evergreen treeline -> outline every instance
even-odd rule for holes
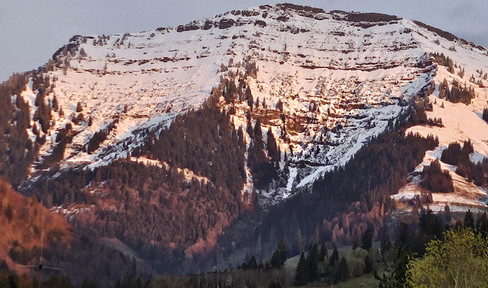
[[[105,282],[119,278],[126,272],[130,272],[135,275],[137,266],[134,270],[130,264],[132,257],[127,257],[110,245],[106,245],[99,240],[93,241],[84,235],[80,237],[72,237],[78,234],[72,233],[73,223],[69,224],[63,215],[48,210],[33,198],[27,198],[12,190],[6,182],[0,179],[0,235],[0,251],[2,255],[2,259],[6,259],[10,267],[36,277],[42,276],[45,280],[51,275],[57,276],[70,275],[71,279],[77,282],[86,277],[91,277],[95,276]],[[7,270],[7,265],[0,260],[0,287],[29,287],[30,283],[38,279],[27,275],[16,277],[10,277],[2,272]],[[58,278],[52,278],[47,287],[62,287]],[[141,275],[145,269],[139,269]]]
[[[361,238],[361,242],[356,246],[353,245],[351,250],[344,249],[341,255],[334,244],[330,256],[325,241],[320,245],[313,243],[309,246],[308,251],[302,251],[299,255],[295,274],[289,275],[289,279],[280,279],[280,285],[286,285],[288,281],[295,286],[303,286],[312,283],[329,285],[340,282],[372,272],[375,264],[377,251],[373,246],[372,231],[368,228]],[[279,243],[269,261],[262,263],[257,263],[256,259],[253,255],[248,262],[243,264],[239,269],[246,271],[253,270],[258,270],[272,275],[274,271],[284,269],[286,261],[290,255],[286,236]],[[289,262],[294,263],[294,261]]]
[[[439,89],[439,96],[441,99],[444,98],[449,101],[453,103],[463,103],[467,105],[471,103],[471,99],[475,98],[475,92],[473,87],[465,85],[461,85],[457,80],[453,80],[450,89],[446,79],[445,78],[441,84],[440,82]],[[435,53],[431,55],[439,65],[446,66],[448,71],[452,74],[456,73],[455,72],[455,67],[457,67],[451,59],[443,54]],[[460,70],[459,74],[463,79],[464,73],[464,69]]]
[[[2,108],[0,111],[0,175],[15,187],[22,183],[28,177],[28,166],[37,158],[38,143],[31,141],[27,133],[27,129],[30,128],[30,113],[28,104],[23,99],[20,95],[24,90],[27,81],[25,76],[21,74],[14,74],[6,81],[0,85],[0,105]],[[44,131],[49,125],[45,114],[49,114],[46,108],[36,112],[35,118],[39,120]],[[42,90],[44,86],[35,81],[33,86],[39,85],[40,92],[36,98],[36,106],[45,107]],[[13,96],[16,98],[15,102],[11,101]],[[39,138],[38,142],[43,142]]]
[[[406,184],[408,175],[422,160],[427,150],[434,149],[438,144],[438,140],[433,137],[423,138],[417,135],[405,135],[403,129],[394,130],[391,122],[392,131],[386,132],[371,141],[366,145],[345,165],[327,173],[313,185],[311,193],[300,193],[284,202],[270,208],[262,219],[262,224],[255,228],[254,233],[232,237],[242,230],[237,225],[232,225],[223,236],[219,238],[219,243],[224,246],[232,244],[232,253],[250,253],[260,257],[270,257],[270,249],[285,235],[290,241],[291,256],[298,254],[303,250],[299,247],[324,239],[331,241],[349,241],[354,233],[366,231],[368,223],[371,227],[374,235],[383,224],[378,217],[391,208],[391,201],[390,196],[395,193]],[[416,125],[415,120],[412,116],[416,109],[412,109],[400,119],[399,125]],[[223,257],[230,255],[230,251],[223,253]],[[249,219],[249,225],[253,225],[253,221]],[[250,219],[255,216],[244,215]]]
[[[279,149],[274,135],[271,129],[268,129],[266,136],[267,140],[265,144],[261,120],[259,115],[260,103],[259,99],[254,100],[251,90],[244,80],[247,77],[256,77],[257,70],[256,63],[247,61],[245,63],[246,76],[237,78],[237,86],[236,83],[236,77],[231,72],[229,78],[224,78],[220,88],[213,90],[213,95],[219,99],[222,97],[227,105],[231,105],[229,113],[235,113],[234,105],[237,103],[246,103],[248,107],[247,115],[247,134],[251,139],[248,150],[247,166],[248,166],[252,175],[253,182],[253,186],[258,189],[265,189],[273,180],[277,180],[279,176],[279,171],[278,162],[280,161],[281,153]],[[265,102],[263,102],[262,106],[265,106]]]
[[[429,166],[424,166],[421,176],[422,181],[421,182],[421,186],[433,192],[453,192],[454,188],[451,176],[450,176],[448,171],[442,171],[440,163],[437,159],[432,161]]]
[[[245,161],[244,154],[246,145],[242,130],[235,130],[230,120],[230,114],[220,110],[218,106],[219,97],[213,94],[201,108],[176,117],[169,129],[164,129],[157,135],[151,136],[147,145],[134,152],[134,155],[148,155],[165,162],[172,166],[183,168],[188,168],[199,175],[207,177],[218,187],[228,189],[233,195],[237,195],[241,192],[245,179]]]
[[[269,131],[268,129],[266,151],[265,148],[265,144],[263,141],[263,137],[260,120],[257,118],[253,131],[248,134],[252,136],[252,140],[249,146],[248,155],[248,166],[252,173],[254,186],[258,189],[263,189],[267,187],[271,181],[278,178],[278,171],[279,169],[278,164],[280,157],[280,152],[277,146],[276,141],[270,128]]]
[[[431,56],[435,59],[433,60],[440,65],[447,67],[449,72],[452,73],[454,73],[454,63],[451,58],[447,57],[442,53],[441,54],[437,53],[435,53]]]
[[[43,73],[37,72],[33,72],[29,74],[14,74],[6,81],[0,84],[0,103],[2,107],[0,114],[0,176],[4,177],[7,181],[15,187],[17,187],[27,179],[29,166],[37,159],[38,155],[39,145],[45,144],[46,138],[46,134],[51,126],[52,114],[52,110],[58,110],[57,103],[55,96],[51,102],[45,98],[52,90],[50,78]],[[30,109],[28,104],[20,95],[25,89],[28,77],[32,80],[32,89],[36,94],[34,104],[36,107],[33,119],[30,119]],[[30,128],[34,134],[35,141],[31,140],[27,132]],[[31,120],[36,121],[31,128]]]
[[[249,110],[247,114],[247,132],[251,140],[249,144],[247,164],[253,177],[253,184],[258,189],[264,189],[274,180],[278,178],[279,169],[278,164],[281,153],[277,145],[275,137],[271,129],[267,131],[265,143],[260,119],[256,112],[260,106],[259,98],[255,102],[250,89],[246,84],[243,77],[236,78],[234,74],[229,71],[229,78],[224,78],[218,88],[213,88],[211,96],[202,108],[196,111],[191,111],[175,119],[169,129],[165,129],[157,135],[150,135],[148,144],[139,150],[134,152],[134,155],[148,155],[172,165],[189,169],[209,178],[218,186],[224,186],[235,192],[239,192],[245,180],[245,157],[246,145],[243,131],[239,127],[237,131],[229,119],[235,112],[234,105],[238,103],[247,103]],[[257,69],[255,63],[245,62],[246,76],[255,77]],[[218,104],[222,98],[229,107],[228,111],[222,111]]]
[[[479,163],[473,163],[470,159],[470,154],[474,152],[474,150],[471,142],[469,141],[464,141],[463,146],[456,142],[450,143],[446,149],[442,151],[441,160],[446,163],[457,166],[456,173],[461,176],[466,178],[470,181],[473,181],[476,185],[481,186],[486,186],[486,179],[485,174],[488,169],[488,160],[486,159]]]
[[[41,127],[42,132],[47,133],[48,129],[50,128],[51,124],[50,120],[52,119],[51,112],[51,103],[47,102],[45,96],[51,92],[50,78],[42,73],[38,74],[32,72],[33,90],[37,92],[36,97],[34,105],[38,108],[34,114],[33,120],[38,121]]]
[[[326,173],[323,179],[315,182],[313,188],[313,194],[322,196],[324,201],[330,203],[349,203],[360,200],[367,205],[367,209],[372,207],[373,203],[378,202],[388,203],[390,195],[397,192],[399,188],[406,184],[406,179],[409,172],[413,170],[422,159],[426,151],[435,148],[438,144],[438,140],[430,136],[426,138],[411,134],[404,136],[402,131],[391,131],[374,140],[368,145],[361,149],[352,160],[347,163],[344,167],[340,167],[332,172]]]
[[[106,139],[108,135],[116,126],[118,122],[118,119],[116,119],[105,128],[99,131],[95,132],[93,136],[90,140],[86,146],[86,152],[90,154],[98,149],[101,143],[103,143]],[[78,113],[78,108],[77,111]]]
[[[486,269],[483,273],[467,274],[473,279],[467,280],[465,272],[463,266],[474,257],[478,257],[478,263],[488,263],[488,255],[484,249],[476,251],[471,248],[463,251],[464,247],[470,247],[474,242],[472,237],[459,239],[459,242],[455,244],[455,250],[444,246],[440,249],[432,247],[451,241],[455,237],[466,235],[466,231],[482,241],[488,244],[486,238],[488,234],[488,217],[486,212],[478,214],[476,221],[472,212],[468,210],[465,214],[464,220],[453,221],[447,205],[445,211],[434,214],[431,210],[423,211],[419,219],[416,208],[408,222],[402,220],[399,224],[399,233],[393,246],[385,234],[381,241],[382,261],[374,271],[375,276],[380,282],[379,287],[385,288],[390,287],[417,287],[419,283],[419,277],[428,278],[432,281],[448,283],[455,281],[457,276],[448,273],[453,272],[459,276],[464,275],[462,281],[475,281],[487,278]],[[436,257],[433,263],[429,263],[424,271],[419,271],[417,265],[422,265],[423,260],[432,261],[431,257]],[[423,275],[423,273],[429,274],[429,276]]]
[[[404,136],[402,131],[392,131],[384,134],[373,140],[370,144],[363,147],[346,165],[325,174],[323,179],[316,181],[313,187],[312,193],[302,193],[270,209],[263,222],[252,237],[241,237],[240,245],[251,245],[245,243],[259,239],[263,242],[275,243],[279,241],[275,238],[285,235],[289,239],[293,240],[292,253],[299,253],[297,241],[297,230],[305,244],[310,239],[332,239],[332,227],[324,226],[326,222],[346,213],[350,209],[357,215],[363,213],[367,214],[374,206],[380,204],[386,212],[390,206],[390,196],[406,184],[408,175],[424,157],[425,151],[432,149],[438,145],[438,140],[432,137],[426,138],[411,134]],[[253,248],[258,251],[262,247],[259,245]],[[348,229],[354,226],[351,222]],[[353,233],[348,230],[343,233]],[[351,205],[357,201],[358,205]]]
[[[452,219],[448,209],[435,215],[429,210],[422,211],[420,218],[414,211],[410,217],[403,218],[398,226],[399,233],[394,243],[391,243],[385,232],[378,243],[373,245],[371,230],[365,230],[359,243],[353,244],[352,249],[346,248],[339,251],[334,245],[330,253],[325,243],[319,245],[312,243],[307,252],[300,253],[295,273],[289,274],[283,265],[289,255],[287,240],[282,238],[269,262],[258,264],[254,256],[247,263],[238,269],[177,276],[164,276],[152,278],[134,276],[134,272],[139,270],[131,261],[120,262],[119,265],[125,265],[126,272],[114,280],[107,282],[97,277],[92,277],[73,280],[69,277],[58,273],[39,273],[45,276],[39,286],[37,273],[18,276],[8,270],[5,264],[0,264],[0,287],[124,287],[128,288],[159,287],[258,287],[288,287],[292,285],[299,286],[310,284],[317,286],[329,286],[352,278],[371,273],[379,280],[379,287],[408,287],[426,277],[431,281],[449,283],[456,279],[442,276],[454,271],[460,271],[470,276],[461,280],[474,283],[487,277],[485,266],[488,260],[486,252],[488,229],[488,217],[486,213],[481,213],[476,216],[470,211],[466,212],[464,219],[456,222]],[[110,274],[112,262],[100,268]],[[84,245],[94,248],[93,243],[85,240]],[[425,261],[430,264],[423,268],[430,272],[419,269]],[[466,263],[471,263],[467,271],[462,265]],[[116,262],[117,255],[112,255],[111,259]],[[468,273],[475,270],[481,273]],[[446,257],[451,260],[445,262]]]
[[[444,98],[449,101],[453,103],[463,103],[467,105],[471,104],[471,99],[475,98],[475,92],[473,87],[469,87],[461,85],[458,81],[453,81],[450,89],[446,79],[444,81],[440,84],[439,91],[439,96],[441,99]]]
[[[79,227],[92,227],[102,236],[117,237],[148,259],[157,262],[156,266],[167,271],[173,271],[175,267],[184,268],[182,263],[188,255],[204,252],[214,246],[217,235],[244,210],[247,200],[242,198],[241,191],[245,181],[245,165],[244,154],[246,145],[242,131],[233,129],[229,114],[219,110],[215,97],[211,96],[202,109],[178,116],[169,128],[164,130],[158,135],[149,136],[149,143],[132,155],[148,155],[166,162],[161,167],[144,165],[122,159],[94,170],[69,170],[56,177],[52,177],[57,171],[51,171],[51,175],[29,188],[31,193],[43,201],[47,207],[64,204],[95,204],[94,218],[80,217],[75,221]],[[70,139],[70,131],[68,127],[59,137],[59,145]],[[182,168],[188,168],[200,178],[186,179]],[[107,203],[114,203],[109,209]]]
[[[37,277],[35,275],[24,274],[19,276],[5,268],[0,268],[0,287],[5,288],[16,288],[20,287],[25,288],[32,288],[36,287],[45,288],[100,288],[104,287],[111,288],[149,288],[151,281],[143,280],[142,278],[133,276],[129,274],[126,274],[111,285],[102,283],[96,278],[83,280],[80,284],[77,285],[73,284],[69,276],[64,275],[52,274],[46,279]]]
[[[432,111],[433,109],[432,103],[430,103],[429,98],[425,96],[425,99],[418,101],[414,104],[415,107],[409,120],[409,125],[424,125],[433,126],[444,127],[443,123],[441,118],[428,118],[426,112],[427,111]],[[428,96],[431,91],[426,91]]]
[[[172,264],[185,260],[184,250],[194,244],[200,239],[210,241],[192,252],[202,252],[214,245],[211,239],[223,230],[243,209],[240,205],[242,200],[228,191],[211,183],[185,179],[184,175],[175,168],[162,168],[155,166],[149,166],[138,163],[121,160],[91,172],[71,170],[54,179],[45,179],[42,184],[33,188],[32,193],[44,201],[45,205],[56,205],[74,203],[94,204],[98,207],[94,212],[94,218],[80,217],[73,220],[80,232],[87,228],[95,229],[100,236],[117,237],[162,269],[172,272],[177,265]],[[99,191],[92,194],[84,188],[90,184],[95,187],[92,191]],[[170,248],[170,243],[178,243],[177,248]],[[107,206],[110,202],[113,206]]]

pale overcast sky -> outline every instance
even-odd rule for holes
[[[327,11],[334,10],[387,13],[410,19],[419,20],[425,23],[450,32],[465,39],[488,47],[488,0],[482,0],[404,0],[400,1],[394,0],[297,0],[293,1],[251,0],[127,0],[86,0],[82,1],[66,0],[0,0],[0,82],[4,81],[14,72],[22,72],[36,68],[46,63],[55,51],[69,40],[72,35],[96,35],[151,30],[156,28],[184,24],[192,20],[201,19],[234,9],[243,9],[264,4],[273,4],[286,2],[323,8]]]

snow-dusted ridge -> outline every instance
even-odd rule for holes
[[[61,167],[83,166],[94,167],[105,164],[116,158],[123,157],[145,139],[139,131],[164,128],[177,115],[199,107],[220,82],[220,77],[227,75],[226,68],[236,73],[243,72],[242,63],[255,62],[258,69],[257,76],[246,79],[254,98],[266,103],[256,112],[262,116],[275,109],[279,101],[283,104],[282,112],[285,116],[286,135],[276,118],[263,122],[263,131],[271,128],[279,142],[281,151],[289,153],[290,175],[285,187],[278,187],[274,196],[280,199],[288,197],[295,188],[306,187],[326,171],[347,162],[369,139],[384,131],[406,108],[411,99],[434,80],[438,67],[428,61],[428,54],[435,52],[443,53],[465,68],[467,76],[479,69],[488,70],[488,57],[484,49],[456,39],[452,41],[444,38],[412,21],[395,17],[380,17],[372,21],[353,21],[347,12],[326,12],[320,9],[281,4],[231,12],[177,27],[159,28],[153,31],[102,36],[76,36],[64,47],[56,53],[53,69],[46,73],[53,83],[52,92],[46,97],[51,101],[56,98],[65,115],[54,113],[52,127],[47,134],[47,140],[40,150],[41,157],[49,156],[54,146],[57,133],[81,113],[85,119],[72,127],[76,134],[66,149]],[[90,154],[86,152],[87,144],[96,132],[105,128],[116,119],[117,123],[97,150]],[[246,126],[244,110],[249,107],[242,106],[233,118],[235,125]],[[32,99],[35,91],[27,89],[22,96],[27,99]],[[76,112],[77,102],[81,102],[82,112]],[[33,99],[30,104],[33,112],[36,108]],[[485,156],[488,150],[477,151]]]

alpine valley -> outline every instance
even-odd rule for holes
[[[10,270],[22,274],[38,263],[61,268],[74,284],[95,277],[105,284],[127,275],[181,274],[232,269],[253,259],[263,263],[271,258],[280,240],[286,239],[291,258],[314,243],[326,242],[328,247],[349,245],[368,232],[375,241],[395,240],[399,233],[398,222],[411,223],[430,208],[428,215],[438,215],[446,225],[464,217],[465,211],[480,212],[487,210],[488,136],[488,50],[441,30],[419,22],[383,14],[330,11],[290,3],[232,12],[174,27],[166,27],[144,32],[94,36],[74,36],[41,68],[13,76],[0,85],[0,174],[4,179],[0,189],[0,230],[5,229],[0,244],[0,256]]]

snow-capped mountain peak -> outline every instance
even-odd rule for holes
[[[32,167],[32,172],[37,172],[59,143],[59,134],[68,132],[71,139],[66,145],[60,167],[84,166],[95,167],[127,155],[146,140],[144,131],[160,130],[169,125],[175,116],[199,107],[224,78],[241,79],[251,90],[253,99],[260,102],[254,110],[249,104],[236,105],[232,121],[245,130],[251,109],[254,121],[259,118],[265,130],[272,129],[282,154],[286,154],[289,167],[286,183],[277,189],[278,199],[289,196],[295,188],[306,187],[326,171],[345,164],[368,140],[396,124],[396,119],[402,116],[415,96],[431,85],[437,70],[437,64],[432,62],[429,55],[435,52],[444,54],[465,69],[465,75],[471,75],[480,70],[488,71],[488,57],[485,49],[423,24],[393,16],[370,13],[325,12],[321,9],[289,4],[280,4],[231,12],[176,27],[159,28],[153,31],[97,36],[76,36],[56,53],[47,65],[43,77],[50,80],[46,101],[59,107],[52,114],[52,123],[47,131],[38,131],[47,138],[40,148],[40,160]],[[29,100],[33,113],[38,109],[34,102],[38,92],[31,82],[21,96]],[[245,73],[249,62],[256,66],[256,73]],[[43,126],[37,120],[36,127]]]

